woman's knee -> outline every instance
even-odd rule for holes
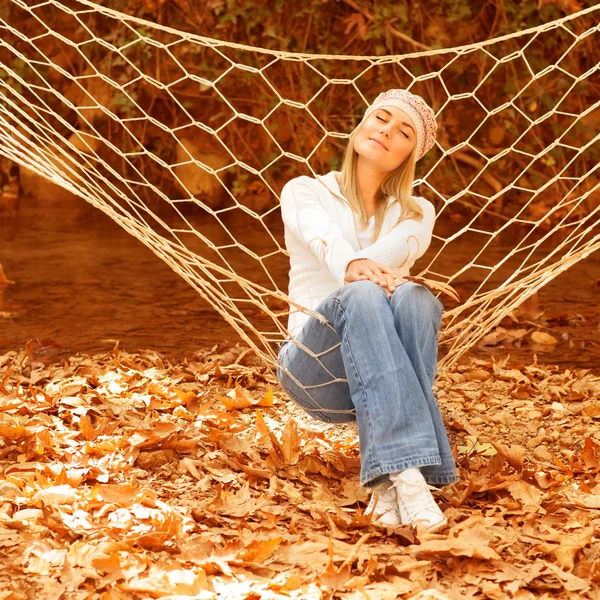
[[[399,285],[393,293],[391,301],[393,307],[402,302],[402,311],[413,311],[419,313],[427,312],[439,316],[443,310],[443,305],[429,289],[422,285],[415,282],[408,281]]]
[[[356,303],[367,308],[381,304],[383,302],[387,302],[387,292],[380,285],[368,280],[363,280],[348,283],[340,290],[345,302],[349,302]]]

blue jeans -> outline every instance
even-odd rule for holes
[[[323,323],[311,316],[295,339],[285,341],[278,352],[277,376],[284,390],[295,402],[317,419],[332,423],[357,420],[361,461],[360,483],[367,488],[378,484],[390,474],[414,467],[419,467],[429,485],[443,485],[457,481],[456,469],[444,424],[432,388],[436,374],[439,331],[443,305],[426,287],[412,282],[405,282],[398,285],[390,298],[382,287],[367,280],[344,285],[321,302],[316,310],[328,321]]]

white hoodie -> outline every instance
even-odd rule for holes
[[[359,242],[360,224],[355,224],[354,213],[340,191],[335,170],[317,178],[301,176],[288,181],[281,192],[281,208],[285,231],[285,243],[290,256],[289,288],[288,295],[290,300],[313,311],[323,299],[343,285],[347,266],[353,259],[368,258],[395,271],[399,277],[405,276],[418,258],[422,256],[430,245],[435,218],[435,210],[432,203],[421,197],[413,197],[423,209],[423,217],[420,221],[413,219],[404,219],[398,224],[401,208],[392,196],[388,200],[388,206],[378,239],[361,250]],[[291,306],[287,331],[295,338],[310,315]]]

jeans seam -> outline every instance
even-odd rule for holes
[[[364,458],[364,462],[376,462],[373,453],[375,444],[373,444],[372,435],[373,426],[371,421],[371,417],[366,396],[366,388],[361,379],[357,368],[356,367],[352,349],[349,340],[347,340],[348,354],[352,364],[355,373],[361,387],[362,392],[365,397],[364,408],[366,413],[366,417],[369,427],[369,438],[368,443],[369,455]],[[342,305],[340,300],[337,298],[333,299],[337,306],[347,327],[348,323],[345,316],[345,310]],[[360,462],[363,462],[362,457]],[[341,343],[344,342],[340,339]]]

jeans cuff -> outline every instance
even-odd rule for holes
[[[361,473],[360,484],[365,487],[371,487],[381,481],[381,478],[393,473],[401,472],[409,468],[416,468],[442,466],[442,460],[439,454],[422,457],[409,459],[394,463],[381,464],[375,467],[370,468],[366,471]],[[438,474],[423,474],[428,484],[434,480],[438,484],[452,483],[457,480],[455,468]]]

